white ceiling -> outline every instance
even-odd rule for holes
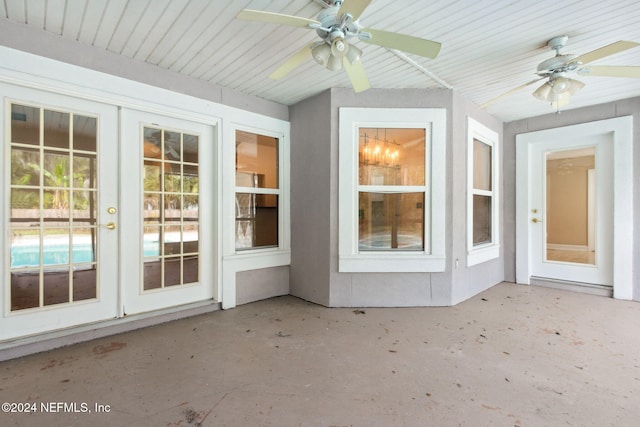
[[[175,71],[202,80],[280,103],[290,105],[332,87],[351,87],[345,72],[330,72],[309,59],[282,80],[272,81],[267,76],[292,54],[318,37],[313,30],[236,20],[235,16],[243,7],[315,19],[322,6],[321,0],[1,0],[0,17],[86,44]],[[391,31],[442,42],[440,56],[434,59],[399,53],[361,42],[356,43],[364,51],[362,62],[373,88],[421,88],[450,87],[479,105],[511,89],[534,79],[537,64],[555,54],[545,46],[548,40],[556,35],[569,35],[569,41],[562,53],[581,54],[620,40],[640,41],[640,2],[636,0],[482,0],[373,0],[360,18],[360,23],[367,27]],[[640,79],[576,76],[587,85],[571,99],[568,109],[640,96]],[[540,84],[534,84],[499,102],[487,107],[487,111],[505,122],[552,112],[551,106],[530,96]],[[640,65],[640,46],[595,62],[591,65]]]

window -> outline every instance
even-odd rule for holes
[[[441,109],[382,109],[340,108],[339,240],[340,271],[350,272],[415,272],[444,271],[444,225],[445,199],[444,195],[445,131],[446,112]]]
[[[279,138],[240,130],[236,130],[235,209],[236,214],[235,225],[235,245],[236,251],[241,251],[260,248],[279,247],[279,201],[280,197],[279,168]]]
[[[499,256],[498,231],[499,210],[497,189],[498,163],[498,134],[470,118],[468,122],[468,226],[467,230],[468,250],[467,266],[469,266],[495,258]]]
[[[423,251],[425,247],[424,236],[424,216],[423,211],[425,195],[427,188],[425,184],[425,166],[426,128],[359,128],[358,175],[359,179],[358,186],[359,209],[358,214],[358,248],[360,252],[383,250]]]
[[[199,163],[198,152],[199,136],[162,128],[145,126],[143,130],[143,168],[144,174],[143,190],[144,235],[143,240],[144,264],[144,291],[198,282],[199,278],[199,182],[198,167]]]

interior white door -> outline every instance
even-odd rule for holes
[[[0,267],[3,286],[0,325],[0,341],[117,317],[118,275],[118,211],[118,176],[112,172],[117,169],[118,151],[118,124],[117,107],[43,91],[0,83],[2,98],[0,127],[4,148],[0,153],[2,172],[0,183],[3,207],[0,219],[4,232],[0,240],[3,261]]]
[[[531,276],[541,278],[607,286],[612,286],[613,226],[613,198],[612,157],[613,138],[611,132],[568,139],[552,139],[532,145],[529,160],[530,181],[528,219],[531,248]],[[593,175],[594,182],[589,189],[589,174]],[[589,204],[595,208],[589,216]]]
[[[215,125],[123,108],[121,115],[124,145],[121,159],[123,184],[122,192],[123,214],[121,229],[125,237],[121,249],[123,256],[122,279],[123,285],[123,315],[139,313],[213,299],[215,295],[215,261],[214,228],[216,223],[214,175],[215,155]]]

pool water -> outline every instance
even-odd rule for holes
[[[95,253],[90,243],[75,244],[70,255],[70,249],[68,244],[45,245],[43,252],[43,266],[59,265],[63,265],[71,263],[90,263],[95,262]],[[11,268],[32,267],[36,267],[40,266],[40,247],[35,245],[16,245],[11,248]],[[145,241],[144,246],[144,256],[157,256],[159,253],[159,246],[158,242]]]

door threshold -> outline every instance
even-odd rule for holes
[[[530,280],[530,284],[533,285],[569,291],[589,294],[593,295],[609,297],[609,298],[613,297],[613,287],[611,286],[569,281],[541,277],[531,276]]]

